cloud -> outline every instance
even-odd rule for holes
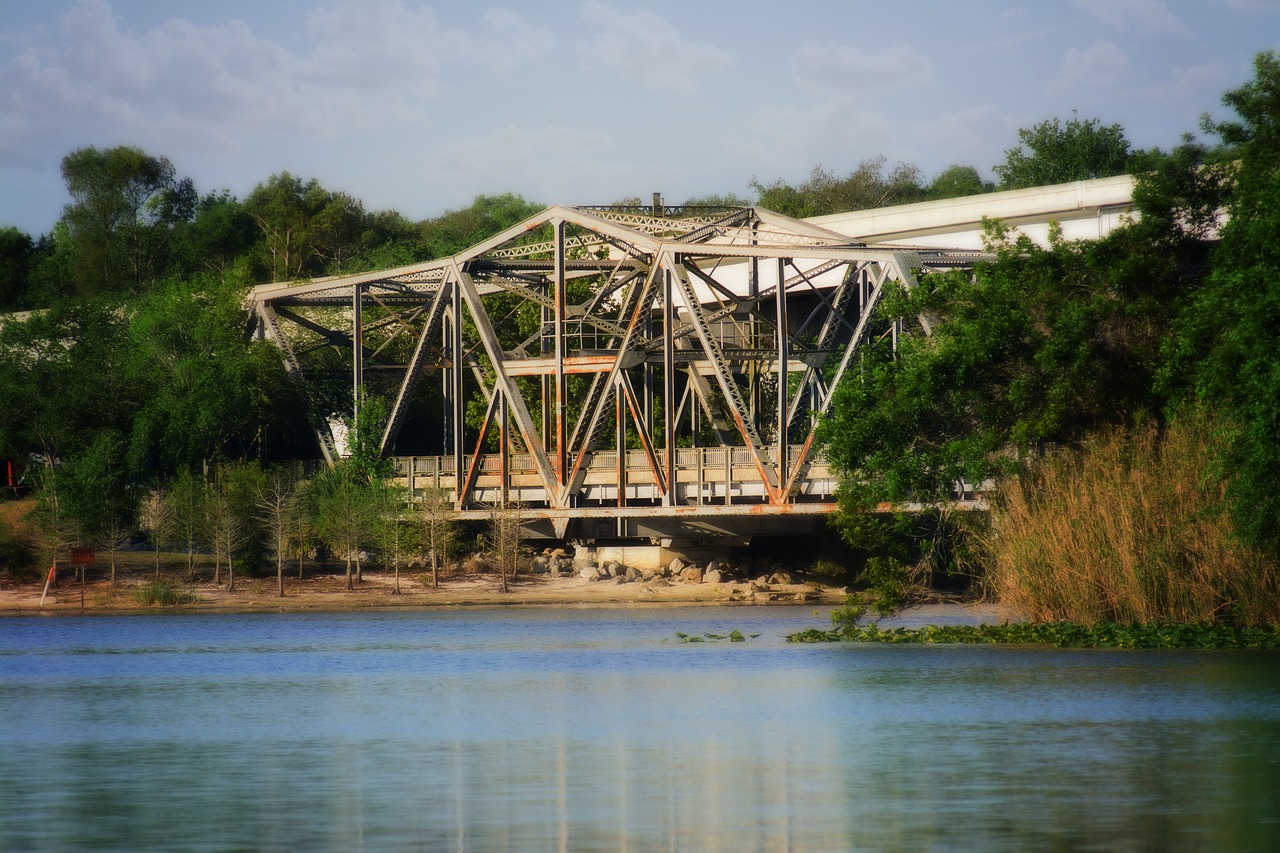
[[[1087,50],[1069,49],[1063,61],[1061,76],[1049,83],[1048,92],[1058,95],[1068,95],[1086,88],[1092,88],[1114,84],[1127,71],[1129,58],[1112,42],[1100,42]]]
[[[850,46],[808,44],[801,47],[791,58],[792,73],[798,84],[812,91],[835,91],[845,93],[866,89],[917,84],[926,85],[933,82],[934,72],[932,61],[908,45],[902,44],[889,47],[878,53],[867,53]]]
[[[552,51],[556,41],[548,28],[531,26],[525,23],[516,12],[505,9],[493,9],[486,12],[482,19],[486,27],[493,35],[495,48],[489,60],[494,70],[507,71],[527,61],[539,59]]]
[[[402,0],[333,0],[307,13],[306,47],[296,51],[255,35],[245,23],[234,19],[204,27],[176,17],[145,31],[126,30],[106,0],[78,0],[36,48],[32,40],[10,39],[19,46],[13,59],[0,70],[0,90],[5,112],[0,122],[0,153],[8,159],[30,159],[54,140],[82,144],[89,139],[119,139],[164,149],[181,146],[209,152],[238,148],[243,138],[275,133],[295,138],[326,138],[351,127],[428,123],[428,107],[448,91],[447,71],[454,66],[480,64],[501,72],[545,53],[553,45],[548,30],[527,26],[515,13],[496,9],[484,17],[484,33],[473,34],[443,26],[427,6],[409,6]]]
[[[1190,36],[1191,30],[1160,0],[1075,0],[1076,4],[1088,11],[1104,23],[1122,32],[1159,35]]]
[[[506,125],[481,136],[463,136],[448,141],[443,147],[424,158],[414,171],[421,181],[435,191],[453,192],[469,199],[476,193],[506,191],[516,187],[529,198],[552,203],[596,203],[601,188],[617,178],[616,141],[603,132],[556,126],[533,130],[515,125]]]
[[[673,91],[684,95],[701,89],[701,78],[724,70],[734,64],[734,56],[711,45],[685,42],[676,28],[665,20],[650,12],[621,12],[597,0],[589,0],[583,7],[583,18],[598,30],[588,35],[579,50],[586,56],[612,69],[625,79],[651,89]]]
[[[1184,102],[1200,94],[1220,92],[1226,83],[1228,76],[1225,64],[1221,62],[1212,62],[1188,68],[1172,69],[1170,73],[1171,81],[1167,84],[1149,89],[1147,94],[1152,100]]]

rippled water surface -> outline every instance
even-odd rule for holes
[[[642,850],[809,851],[872,850],[1280,850],[1280,655],[1254,652],[1148,652],[947,646],[787,645],[783,633],[825,623],[825,613],[808,608],[573,609],[565,608],[396,613],[11,619],[0,621],[0,850]],[[674,634],[736,630],[760,636],[743,643],[680,644]]]

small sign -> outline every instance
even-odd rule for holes
[[[95,551],[91,548],[72,548],[70,552],[70,558],[72,566],[91,566],[95,565]]]

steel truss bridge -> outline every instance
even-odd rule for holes
[[[558,539],[699,538],[794,530],[801,516],[819,517],[833,510],[834,477],[813,446],[816,426],[831,405],[833,391],[872,336],[894,340],[903,330],[875,318],[874,310],[890,282],[911,289],[922,271],[969,265],[976,254],[922,249],[872,248],[833,231],[760,208],[679,208],[655,203],[652,208],[553,207],[455,256],[381,272],[255,287],[250,298],[255,332],[275,343],[309,399],[309,418],[327,462],[338,460],[341,435],[335,436],[335,413],[349,414],[369,392],[383,395],[389,411],[380,447],[390,455],[407,421],[427,423],[434,455],[395,458],[400,476],[417,494],[430,487],[446,490],[465,519],[516,505],[533,532]]]

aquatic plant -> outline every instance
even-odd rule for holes
[[[929,626],[915,629],[909,628],[882,629],[875,625],[864,626],[848,625],[829,630],[813,628],[787,635],[787,641],[801,643],[840,642],[871,642],[905,644],[969,644],[992,643],[1050,645],[1055,647],[1205,649],[1253,648],[1280,649],[1280,629],[1273,627],[1241,627],[1212,623],[1133,625],[1106,623],[1091,625],[1060,621],[1056,622],[966,626]]]
[[[194,603],[198,600],[193,593],[174,584],[167,580],[154,580],[137,587],[133,594],[137,604],[144,607],[155,606],[175,606]]]

